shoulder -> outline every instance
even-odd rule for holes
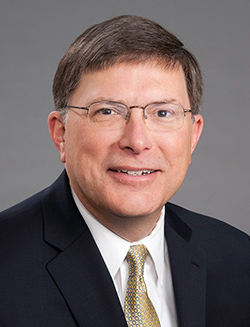
[[[42,213],[44,199],[49,205],[53,205],[55,202],[55,198],[56,194],[59,194],[59,199],[65,187],[64,183],[67,178],[65,172],[63,172],[56,181],[46,188],[21,202],[1,212],[0,213],[0,224],[2,225],[6,223],[11,223],[12,221],[19,220],[26,217],[34,217],[35,214]]]
[[[7,256],[13,256],[19,252],[26,253],[31,250],[28,248],[33,248],[36,243],[43,239],[43,219],[41,201],[43,191],[27,199],[16,205],[0,213],[0,246],[1,260],[5,260]]]
[[[217,318],[222,320],[223,311],[228,316],[230,309],[230,318],[235,317],[240,314],[240,321],[249,320],[250,278],[250,240],[247,234],[228,224],[217,219],[193,212],[172,204],[166,204],[166,228],[171,228],[178,234],[178,230],[188,230],[188,238],[184,239],[189,243],[185,243],[191,254],[198,250],[202,254],[205,261],[207,290],[207,304],[208,316],[212,326]],[[234,325],[235,320],[231,320],[231,325]],[[179,233],[178,237],[185,235]]]
[[[2,250],[7,252],[7,248],[12,251],[23,249],[31,248],[35,245],[40,246],[48,242],[49,235],[61,244],[67,243],[68,238],[71,239],[75,234],[79,235],[79,228],[83,223],[82,217],[78,215],[78,211],[73,200],[67,176],[64,171],[55,182],[48,187],[36,194],[16,205],[0,213],[0,259]]]
[[[14,220],[22,217],[26,217],[35,212],[41,210],[41,199],[44,191],[42,191],[38,193],[15,205],[1,212],[0,213],[0,223],[1,225],[5,223],[10,220]]]
[[[167,203],[166,208],[171,211],[184,221],[189,227],[195,231],[203,232],[205,237],[206,233],[212,232],[221,233],[222,231],[226,233],[233,234],[245,237],[249,237],[246,233],[221,220],[209,216],[194,212],[177,205],[171,203]]]
[[[166,209],[166,220],[170,216],[170,224],[172,220],[172,225],[167,223],[166,228],[174,229],[177,234],[180,229],[185,229],[189,231],[189,237],[185,239],[188,243],[188,248],[197,250],[204,255],[206,264],[207,282],[209,285],[209,290],[211,294],[215,291],[222,294],[227,290],[232,298],[238,298],[240,302],[249,304],[250,284],[250,240],[247,234],[228,224],[217,219],[193,212],[172,204],[167,204]],[[212,295],[211,302],[211,306],[213,306],[214,299]],[[183,233],[178,235],[183,238]],[[177,220],[177,224],[173,222]]]
[[[190,242],[194,244],[198,244],[205,248],[220,252],[221,251],[230,251],[231,254],[236,252],[247,253],[248,256],[250,256],[250,240],[249,235],[225,222],[214,218],[191,211],[179,206],[169,203],[166,206],[166,211],[171,213],[175,215],[191,229],[191,233]]]

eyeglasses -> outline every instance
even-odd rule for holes
[[[138,108],[143,110],[143,115],[144,121],[149,129],[153,131],[173,131],[182,127],[186,113],[193,111],[190,109],[184,109],[180,106],[176,104],[165,102],[152,103],[145,106],[133,106],[129,107],[122,103],[111,101],[99,101],[91,104],[87,107],[67,106],[64,108],[87,110],[88,120],[90,125],[96,128],[108,130],[114,130],[122,128],[129,120],[131,109]]]

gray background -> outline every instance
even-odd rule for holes
[[[176,34],[197,57],[201,64],[205,83],[205,95],[202,113],[205,119],[205,128],[201,139],[193,156],[193,161],[183,186],[173,198],[174,202],[195,211],[216,217],[250,233],[250,176],[249,172],[250,152],[250,133],[249,129],[250,113],[250,0],[233,1],[225,0],[128,0],[124,1],[114,0],[73,0],[69,1],[57,0],[36,1],[32,0],[0,0],[0,42],[1,46],[0,67],[0,104],[1,108],[0,131],[1,146],[0,203],[0,211],[22,200],[45,187],[54,181],[63,168],[56,150],[49,137],[47,125],[47,117],[53,106],[51,91],[53,76],[60,58],[71,42],[90,25],[120,14],[135,14],[147,17],[157,21]]]

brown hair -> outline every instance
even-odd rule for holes
[[[196,59],[188,50],[184,48],[183,43],[174,35],[155,22],[141,17],[130,15],[116,17],[90,27],[73,42],[64,54],[60,61],[54,78],[53,89],[55,108],[62,111],[68,103],[73,93],[76,89],[83,74],[106,69],[116,64],[124,62],[138,63],[151,60],[155,60],[160,64],[173,68],[178,65],[182,67],[185,76],[188,94],[193,115],[199,113],[202,101],[202,77],[199,65]]]

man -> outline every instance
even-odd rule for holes
[[[203,120],[199,113],[202,100],[202,80],[199,66],[195,58],[176,37],[154,22],[135,16],[121,16],[91,27],[76,39],[62,57],[55,76],[53,88],[56,110],[51,113],[48,120],[51,137],[60,154],[61,161],[66,169],[54,184],[36,195],[1,214],[0,232],[1,248],[1,259],[0,326],[83,326],[104,327],[109,326],[230,327],[250,326],[250,257],[249,236],[222,222],[188,211],[169,202],[184,180],[194,150],[202,132]]]

